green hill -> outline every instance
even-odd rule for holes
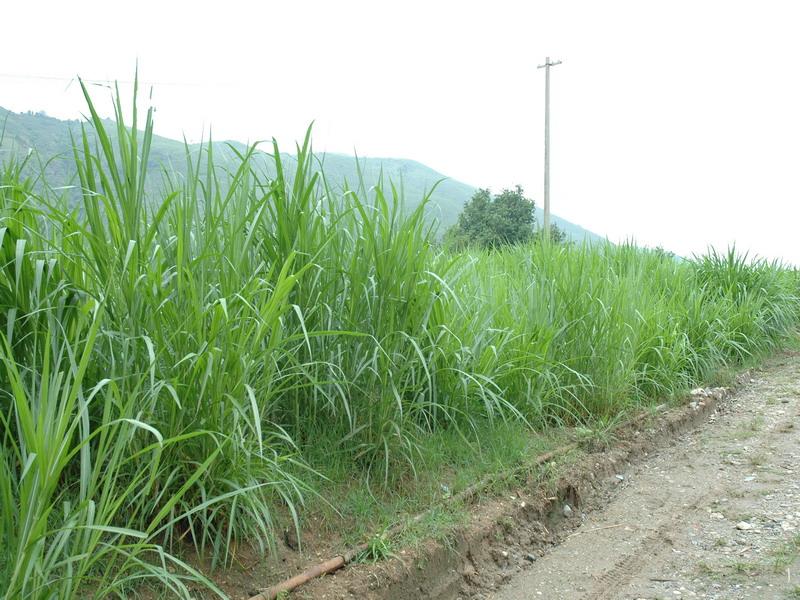
[[[472,186],[449,178],[418,162],[407,159],[363,157],[356,158],[350,155],[327,153],[318,157],[331,184],[342,185],[346,180],[352,187],[358,183],[360,170],[366,185],[374,184],[381,175],[402,187],[406,201],[413,207],[438,182],[431,199],[430,217],[438,220],[442,231],[456,222],[465,202],[471,197],[475,190]],[[81,122],[77,120],[60,120],[41,113],[16,113],[0,108],[0,163],[7,154],[23,155],[33,148],[51,186],[65,186],[74,184],[74,172],[71,136],[80,133]],[[184,142],[154,135],[148,168],[155,172],[163,168],[170,172],[182,173],[185,162]],[[598,235],[553,214],[553,221],[574,240],[601,239]],[[230,146],[242,150],[246,146],[238,142],[214,142],[214,152],[222,156],[231,154]],[[264,168],[269,172],[272,159],[265,153],[260,153]],[[151,177],[152,192],[156,192],[160,181],[158,177]],[[537,207],[537,220],[541,224],[542,216],[541,209]],[[192,144],[189,151],[199,151],[200,144]],[[291,155],[286,155],[285,160],[292,161]]]

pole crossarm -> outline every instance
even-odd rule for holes
[[[548,58],[546,63],[542,65],[538,65],[537,68],[539,69],[547,67],[555,66],[563,63],[562,62],[561,60],[553,62],[550,62]]]

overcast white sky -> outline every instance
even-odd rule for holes
[[[648,245],[662,245],[683,254],[703,251],[709,243],[724,249],[731,242],[762,255],[800,263],[797,231],[800,207],[800,4],[792,1],[537,2],[485,1],[261,1],[11,2],[0,4],[0,105],[15,111],[38,110],[63,118],[77,118],[84,107],[76,84],[29,76],[130,80],[138,57],[141,80],[154,83],[157,134],[197,139],[210,124],[215,138],[251,141],[276,136],[287,148],[314,119],[316,150],[415,159],[470,185],[497,188],[520,183],[541,206],[544,73],[536,68],[547,55],[565,62],[552,70],[552,211],[614,240],[631,236]]]

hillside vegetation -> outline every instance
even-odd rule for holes
[[[467,184],[451,179],[416,161],[405,159],[356,157],[334,153],[315,156],[312,170],[322,167],[331,187],[355,186],[362,180],[367,188],[382,179],[394,181],[401,188],[411,210],[432,190],[426,209],[426,217],[437,222],[441,233],[455,223],[461,210],[476,190]],[[22,159],[30,148],[37,150],[38,158],[46,162],[44,170],[50,187],[65,186],[76,182],[71,137],[80,136],[80,122],[59,120],[40,113],[14,113],[0,108],[0,132],[3,132],[0,148]],[[162,190],[161,171],[185,177],[186,147],[182,142],[153,135],[147,164],[150,174],[146,183],[148,195],[159,196]],[[195,158],[206,148],[212,147],[217,165],[234,165],[238,160],[237,153],[247,152],[247,146],[238,142],[215,142],[211,144],[190,144],[187,149]],[[553,221],[572,239],[577,241],[602,239],[598,235],[553,214]],[[275,176],[275,163],[268,154],[257,149],[250,158],[253,168]],[[282,154],[284,167],[290,174],[296,165],[296,155]],[[114,140],[115,128],[113,123],[105,121],[110,137]],[[537,209],[537,220],[541,222],[541,209]],[[28,174],[37,174],[40,169],[32,170]]]
[[[70,207],[63,195],[24,178],[29,166],[10,157],[0,173],[0,576],[7,599],[127,596],[145,584],[169,597],[192,597],[191,586],[213,584],[183,561],[188,545],[220,567],[232,559],[231,548],[247,541],[269,552],[277,525],[325,501],[315,494],[315,484],[336,460],[352,485],[401,491],[425,463],[421,459],[435,435],[453,434],[472,463],[480,456],[481,432],[511,424],[527,429],[592,424],[682,393],[718,369],[780,346],[800,320],[797,272],[730,253],[682,262],[631,246],[529,244],[501,250],[451,253],[432,243],[433,231],[424,217],[429,197],[404,210],[398,189],[388,184],[337,192],[320,173],[306,141],[287,170],[277,146],[275,175],[265,176],[251,147],[224,168],[215,167],[212,145],[188,156],[180,177],[166,177],[157,197],[146,182],[154,144],[151,112],[127,129],[119,105],[113,126],[98,118],[88,98],[91,120],[76,139],[75,166],[81,191],[79,207]]]

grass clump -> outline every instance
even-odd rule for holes
[[[25,178],[23,162],[6,160],[0,175],[0,581],[7,582],[6,598],[74,597],[84,593],[120,598],[146,579],[169,595],[189,598],[191,585],[214,586],[179,557],[190,547],[217,565],[230,561],[229,548],[242,541],[272,548],[277,513],[299,521],[308,503],[321,507],[327,478],[381,494],[399,494],[410,481],[427,481],[421,471],[454,469],[448,484],[456,487],[527,452],[527,432],[572,424],[599,435],[624,412],[679,394],[722,367],[730,367],[779,347],[795,331],[800,315],[797,271],[730,252],[681,261],[633,246],[533,244],[504,249],[451,252],[438,246],[423,203],[413,211],[404,210],[401,190],[388,181],[359,181],[335,190],[314,158],[308,134],[288,167],[275,143],[270,149],[274,170],[255,167],[255,147],[218,162],[210,142],[197,154],[187,148],[185,175],[164,171],[162,195],[147,194],[147,166],[153,127],[152,109],[141,124],[134,99],[129,127],[117,94],[114,125],[102,120],[86,93],[90,117],[74,144],[77,198]],[[433,496],[442,482],[429,481]],[[389,551],[375,543],[375,556]]]

